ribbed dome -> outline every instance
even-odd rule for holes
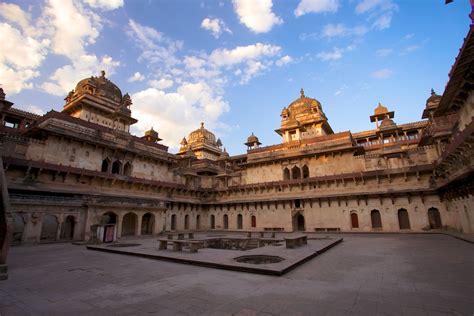
[[[379,128],[380,129],[384,130],[394,128],[398,127],[397,126],[394,122],[394,121],[389,118],[384,118]]]
[[[301,88],[300,94],[301,94],[299,98],[294,101],[288,106],[287,110],[289,111],[289,115],[290,117],[294,117],[296,115],[306,113],[312,113],[314,108],[315,109],[319,109],[321,108],[321,104],[318,100],[311,98],[306,97],[304,94],[304,90],[302,89]]]
[[[201,127],[194,131],[189,134],[188,139],[188,144],[191,144],[196,142],[203,141],[206,143],[209,143],[216,144],[216,138],[214,134],[205,128],[204,127],[204,123],[201,123]]]
[[[434,90],[432,88],[431,90],[431,94],[429,98],[427,99],[426,104],[428,106],[432,104],[432,103],[436,103],[440,101],[441,97],[440,95],[436,94]]]
[[[256,136],[252,133],[247,139],[247,143],[258,143],[259,141],[257,136]]]
[[[105,77],[105,73],[103,70],[100,77],[94,77],[86,78],[78,82],[75,89],[75,94],[82,93],[87,93],[106,98],[118,103],[122,103],[122,93],[120,89],[113,83]],[[87,86],[91,86],[94,88],[92,91],[88,90]]]

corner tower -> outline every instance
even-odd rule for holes
[[[93,76],[79,81],[74,90],[70,91],[65,100],[66,101],[62,112],[71,116],[117,130],[128,132],[131,125],[138,121],[131,116],[131,108],[132,102],[128,93],[122,96],[121,90],[113,83],[105,77],[105,71],[101,71],[101,76],[97,77]]]

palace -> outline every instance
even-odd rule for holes
[[[474,62],[474,25],[469,32],[451,70],[444,94],[438,95],[432,91],[421,114],[422,121],[397,124],[394,111],[379,103],[370,117],[375,129],[355,133],[333,131],[319,101],[306,95],[302,88],[298,98],[281,110],[281,126],[275,130],[281,137],[281,143],[263,147],[255,134],[246,138],[247,153],[231,156],[224,150],[222,142],[202,124],[182,140],[178,153],[174,154],[161,144],[158,132],[150,128],[142,138],[131,135],[128,128],[138,121],[132,117],[133,100],[106,77],[106,73],[81,80],[67,96],[62,112],[52,111],[40,116],[17,109],[0,90],[0,130],[3,186],[8,188],[13,244],[60,240],[93,240],[107,242],[127,236],[151,235],[174,230],[264,230],[321,232],[420,232],[445,229],[474,233],[473,169],[474,165]]]

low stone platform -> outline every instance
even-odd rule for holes
[[[343,241],[342,237],[312,240],[308,240],[308,244],[294,249],[286,249],[284,241],[275,245],[270,245],[245,251],[207,248],[199,249],[198,253],[192,253],[188,251],[158,250],[159,245],[158,241],[150,239],[146,240],[140,240],[138,245],[132,245],[128,246],[126,241],[121,243],[119,247],[113,244],[93,245],[88,245],[86,249],[107,252],[175,262],[185,264],[228,270],[269,275],[280,276],[284,274],[333,247]],[[238,262],[234,259],[243,256],[251,256],[249,255],[262,256],[275,256],[285,259],[280,262],[268,264],[254,264]]]

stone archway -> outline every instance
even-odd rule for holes
[[[196,218],[196,230],[200,230],[201,228],[201,219],[200,215],[197,215]]]
[[[440,214],[438,209],[436,208],[430,208],[428,211],[428,217],[429,221],[430,229],[442,229],[442,223]]]
[[[359,228],[359,224],[358,215],[356,212],[352,212],[350,215],[351,219],[351,228]]]
[[[299,212],[293,216],[293,230],[296,231],[304,231],[306,230],[305,221],[304,215]]]
[[[68,215],[62,225],[61,232],[61,239],[70,240],[72,240],[74,237],[75,221],[75,217],[71,215]]]
[[[381,215],[379,211],[377,210],[372,210],[371,213],[371,218],[372,228],[375,229],[380,229],[382,228],[382,224]]]
[[[122,229],[121,236],[132,236],[136,234],[137,215],[133,213],[130,212],[124,215],[122,222]]]
[[[210,218],[210,227],[211,229],[215,229],[215,215],[211,215]]]
[[[399,208],[398,213],[399,229],[410,229],[410,224],[409,217],[408,213],[406,209],[400,209]]]
[[[171,230],[176,230],[176,214],[172,214],[171,217]]]
[[[46,215],[43,217],[42,224],[40,238],[41,241],[55,241],[57,237],[58,227],[59,224],[56,216],[54,215]]]
[[[243,218],[242,214],[238,214],[237,217],[237,229],[243,229]]]
[[[150,213],[147,213],[142,216],[141,233],[141,235],[149,235],[153,234],[154,227],[155,223],[155,217],[154,215]]]

